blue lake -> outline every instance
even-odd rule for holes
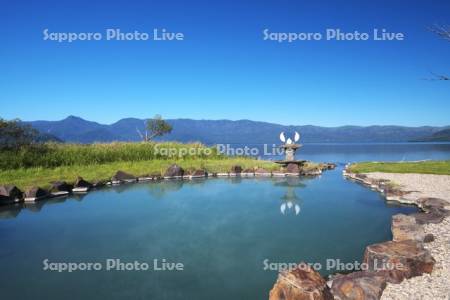
[[[319,178],[213,179],[194,181],[168,181],[125,185],[93,191],[85,195],[39,202],[32,205],[0,208],[0,285],[3,299],[225,299],[267,299],[268,293],[276,279],[278,272],[264,269],[264,262],[296,263],[302,261],[326,265],[326,259],[338,259],[342,262],[360,261],[366,245],[390,239],[390,222],[392,214],[413,212],[416,208],[387,204],[380,194],[342,178],[342,165],[335,170],[326,172]],[[316,161],[348,162],[366,160],[395,160],[450,159],[450,144],[344,145],[315,145],[305,145],[299,152],[299,157]],[[119,259],[123,262],[146,262],[153,268],[153,260],[183,263],[184,271],[106,271],[106,259]],[[101,262],[103,269],[99,271],[76,271],[71,273],[43,270],[46,258],[50,262]],[[324,275],[337,270],[320,270]]]

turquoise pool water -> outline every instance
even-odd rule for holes
[[[263,269],[266,263],[293,263],[303,261],[325,265],[327,259],[340,259],[342,263],[361,260],[366,245],[390,239],[390,219],[393,214],[413,212],[414,208],[388,205],[378,193],[342,178],[342,168],[322,174],[321,178],[307,179],[292,178],[274,179],[211,179],[195,181],[169,181],[126,185],[93,191],[84,196],[55,199],[25,207],[2,207],[0,213],[0,284],[3,299],[224,299],[266,299],[277,276],[277,271]],[[183,264],[183,271],[106,271],[106,259],[119,259],[123,262],[146,262],[152,267],[155,258],[161,266],[163,260]],[[66,272],[43,270],[46,258],[50,262],[100,262],[103,270]],[[324,275],[336,270],[320,270]]]

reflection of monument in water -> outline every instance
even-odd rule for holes
[[[302,188],[306,187],[306,186],[299,177],[287,177],[277,181],[274,185],[284,187],[286,188],[285,193],[281,198],[282,202],[280,206],[280,210],[283,215],[286,215],[290,213],[294,213],[298,216],[301,210],[302,201],[300,197],[296,195],[295,188]]]
[[[295,212],[295,216],[299,214],[301,209],[300,206],[301,199],[295,194],[295,191],[293,187],[288,187],[286,193],[281,199],[283,202],[280,207],[280,210],[282,214],[288,214],[286,213],[293,210]]]

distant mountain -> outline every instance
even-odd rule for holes
[[[436,132],[434,133],[431,136],[420,138],[412,141],[425,142],[450,142],[450,128],[448,128]]]
[[[181,119],[166,120],[174,127],[172,133],[163,137],[162,140],[174,140],[182,142],[197,141],[207,144],[215,144],[219,143],[228,144],[279,143],[279,134],[283,131],[288,135],[292,135],[297,130],[301,135],[301,142],[405,142],[431,136],[445,129],[450,131],[450,127],[433,127],[429,126],[415,127],[391,126],[370,126],[366,127],[356,126],[324,127],[308,125],[300,126],[286,126],[278,124],[245,120],[232,121],[228,120],[203,120]],[[64,141],[82,143],[121,141],[140,141],[138,130],[144,132],[145,120],[133,118],[122,119],[115,123],[107,125],[89,121],[74,116],[70,116],[63,120],[57,121],[38,121],[26,122],[43,133],[54,136]]]

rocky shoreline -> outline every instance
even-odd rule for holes
[[[446,175],[378,173],[354,174],[343,172],[346,176],[360,182],[384,193],[387,200],[416,205],[425,213],[417,213],[409,216],[397,215],[393,217],[393,239],[414,239],[423,242],[423,246],[431,255],[436,262],[431,273],[405,280],[398,284],[388,284],[382,294],[381,299],[386,300],[399,300],[404,299],[419,300],[450,299],[450,220],[449,216],[450,202],[450,176]],[[383,188],[390,183],[390,188]]]
[[[410,215],[398,214],[393,216],[391,227],[394,240],[367,246],[364,254],[363,263],[367,266],[364,270],[346,274],[336,274],[327,281],[305,263],[301,263],[294,269],[280,272],[277,280],[269,296],[269,300],[328,299],[336,299],[340,300],[349,299],[422,299],[449,299],[450,295],[450,217],[450,194],[446,191],[450,186],[450,176],[440,175],[397,174],[393,176],[382,174],[356,174],[349,172],[347,166],[342,173],[346,178],[360,183],[384,194],[387,200],[416,205],[422,211]],[[397,178],[404,176],[405,182],[411,182],[411,176],[416,177],[422,184],[413,181],[413,188]],[[430,192],[430,184],[433,190],[437,188],[440,192]],[[438,179],[433,176],[445,176]],[[441,183],[436,186],[436,181]]]
[[[138,176],[119,170],[107,181],[98,180],[93,182],[88,182],[79,175],[73,183],[62,181],[51,182],[51,186],[48,190],[37,186],[27,188],[24,192],[14,185],[0,185],[0,205],[7,205],[25,202],[31,203],[42,200],[57,197],[62,197],[71,194],[86,193],[93,189],[106,186],[112,186],[129,183],[179,179],[184,180],[190,180],[198,178],[217,177],[278,177],[301,176],[316,176],[321,174],[323,170],[335,169],[336,165],[332,163],[321,163],[311,167],[300,167],[296,164],[288,164],[277,171],[272,171],[261,168],[249,169],[244,169],[238,165],[232,166],[230,172],[214,173],[210,174],[205,170],[201,169],[195,170],[185,170],[176,164],[172,164],[163,174],[160,173],[146,174]]]

